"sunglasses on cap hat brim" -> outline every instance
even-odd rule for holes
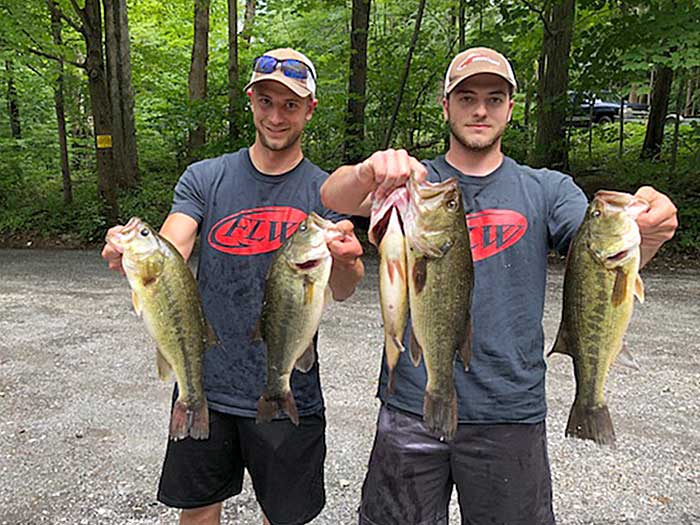
[[[315,79],[313,72],[304,62],[296,59],[280,59],[267,55],[258,56],[254,61],[254,72],[264,74],[271,74],[279,67],[282,72],[286,77],[298,80],[306,80],[310,76]]]

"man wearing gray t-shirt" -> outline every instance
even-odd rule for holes
[[[442,110],[450,128],[449,152],[423,164],[402,150],[378,151],[360,164],[338,168],[321,187],[322,203],[334,211],[368,216],[372,197],[380,199],[405,182],[413,170],[419,180],[441,181],[454,176],[458,180],[467,216],[475,278],[471,312],[472,326],[472,356],[468,372],[456,365],[454,375],[458,401],[458,431],[449,444],[427,430],[421,419],[426,375],[424,364],[414,367],[405,351],[394,368],[395,390],[387,390],[386,358],[382,364],[378,393],[381,403],[375,440],[363,488],[359,517],[360,525],[446,525],[449,501],[453,486],[457,487],[463,524],[499,523],[545,525],[554,523],[550,472],[546,446],[543,335],[542,323],[548,251],[555,250],[564,255],[586,211],[587,199],[569,176],[555,171],[526,167],[501,154],[501,137],[511,118],[516,81],[507,58],[489,48],[473,48],[456,55],[447,70]],[[677,225],[676,210],[669,198],[645,186],[636,193],[651,203],[651,209],[637,219],[642,237],[642,264],[646,263],[673,234]]]
[[[244,469],[248,470],[266,525],[300,525],[310,522],[324,507],[325,416],[317,363],[306,373],[292,372],[291,385],[300,416],[297,427],[285,416],[266,423],[256,424],[256,404],[265,386],[265,347],[251,337],[261,311],[266,275],[273,255],[311,211],[336,221],[343,218],[322,206],[319,189],[327,174],[303,157],[301,135],[316,106],[316,72],[309,58],[289,48],[269,51],[255,60],[251,81],[246,87],[256,131],[255,143],[248,148],[190,165],[178,181],[171,211],[160,231],[188,260],[199,234],[200,244],[197,279],[205,314],[221,341],[204,354],[204,387],[210,412],[210,438],[202,440],[169,441],[157,498],[166,505],[183,509],[180,515],[180,525],[219,525],[223,500],[241,493]],[[345,237],[327,243],[333,260],[329,284],[336,301],[350,297],[363,274],[362,251],[349,220],[337,222]],[[121,270],[121,254],[118,247],[107,244],[102,253],[112,269]],[[110,232],[118,232],[123,226],[115,226]]]

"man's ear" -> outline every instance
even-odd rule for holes
[[[308,105],[307,110],[305,117],[305,118],[307,122],[311,120],[313,113],[316,108],[318,104],[318,100],[316,99],[311,99],[311,100]]]

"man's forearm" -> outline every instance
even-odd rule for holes
[[[324,206],[339,213],[369,216],[369,201],[367,198],[372,189],[369,187],[358,178],[356,165],[347,165],[341,167],[334,171],[324,183],[321,188],[321,199]]]
[[[350,297],[354,292],[357,285],[364,275],[364,266],[359,256],[354,262],[349,264],[334,260],[329,281],[329,284],[332,291],[333,299],[337,301],[342,301]]]

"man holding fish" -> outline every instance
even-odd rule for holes
[[[566,174],[517,164],[501,152],[501,140],[512,114],[516,81],[508,59],[490,48],[473,48],[458,54],[449,65],[444,85],[443,111],[450,128],[449,152],[423,164],[402,150],[377,151],[362,163],[337,169],[321,187],[323,204],[337,212],[372,216],[370,234],[388,268],[405,263],[403,288],[381,272],[396,312],[408,288],[408,329],[396,337],[402,320],[391,322],[377,395],[382,400],[374,445],[362,492],[359,520],[361,525],[427,525],[447,523],[449,498],[456,484],[463,523],[554,524],[550,470],[546,444],[544,335],[542,325],[548,251],[566,254],[589,206],[585,195]],[[422,248],[414,218],[423,217],[425,232],[435,228],[438,209],[444,216],[450,208],[455,185],[459,188],[469,233],[474,276],[471,315],[462,318],[463,326],[439,322],[445,312],[453,319],[458,302],[434,303],[432,322],[441,326],[443,335],[453,341],[443,355],[458,366],[437,367],[427,357],[433,351],[422,334],[428,321],[414,290],[426,290],[434,264],[454,249],[454,240],[445,241],[431,254]],[[663,243],[672,237],[677,225],[676,210],[669,198],[650,187],[642,187],[621,206],[619,196],[601,195],[595,199],[594,220],[606,215],[604,209],[644,208],[634,221],[641,235],[624,252],[639,253],[637,267],[649,261]],[[449,406],[451,388],[456,391],[456,430],[450,423],[451,414],[436,425],[432,401],[439,383]],[[469,289],[471,264],[443,268],[435,282],[449,280],[453,288]],[[631,265],[619,292],[620,304],[629,304],[637,277]],[[401,225],[406,236],[404,256],[393,239],[391,254],[381,248],[382,235],[395,235]],[[584,419],[593,413],[588,401],[579,401],[576,416]],[[571,434],[586,438],[587,423],[579,420]],[[570,337],[560,343],[559,352],[567,342],[570,354],[576,338]],[[411,252],[424,263],[410,265]],[[629,306],[617,316],[626,323]],[[613,260],[629,258],[606,251]],[[599,365],[587,358],[587,370]],[[614,231],[609,225],[594,231]],[[602,396],[595,396],[590,403],[599,403]],[[604,290],[614,289],[614,280]]]
[[[180,524],[220,524],[222,501],[241,492],[244,468],[249,471],[266,524],[308,524],[324,507],[325,415],[316,359],[315,330],[298,324],[309,318],[318,325],[327,283],[336,301],[350,297],[364,272],[361,247],[353,232],[352,223],[333,213],[321,205],[319,189],[327,174],[303,157],[301,136],[316,107],[316,72],[309,58],[289,48],[272,50],[257,58],[250,83],[246,87],[257,135],[252,147],[190,165],[176,185],[172,209],[160,230],[160,236],[170,242],[152,241],[151,246],[171,246],[187,261],[200,234],[197,282],[203,308],[168,309],[194,312],[198,346],[208,332],[198,313],[201,309],[221,342],[203,352],[203,387],[206,399],[191,394],[176,402],[173,415],[186,413],[178,408],[190,398],[194,407],[209,406],[209,422],[197,418],[187,431],[170,432],[176,440],[169,440],[157,499],[181,510]],[[158,235],[135,220],[128,225],[111,228],[102,254],[112,269],[122,271],[122,252],[127,256],[123,241]],[[301,298],[305,312],[280,311],[278,301],[263,306],[263,297]],[[164,297],[160,304],[178,300],[197,300],[190,288]],[[134,288],[135,296],[163,280],[151,273]],[[281,252],[278,271],[268,273],[274,252]],[[162,343],[152,329],[151,316],[143,316],[163,355]],[[183,317],[170,315],[171,329],[179,330]],[[293,346],[285,343],[294,329],[300,332]],[[284,243],[298,229],[303,233],[293,243]],[[188,344],[181,336],[169,338],[177,343]],[[279,408],[285,409],[292,418],[280,417]]]

